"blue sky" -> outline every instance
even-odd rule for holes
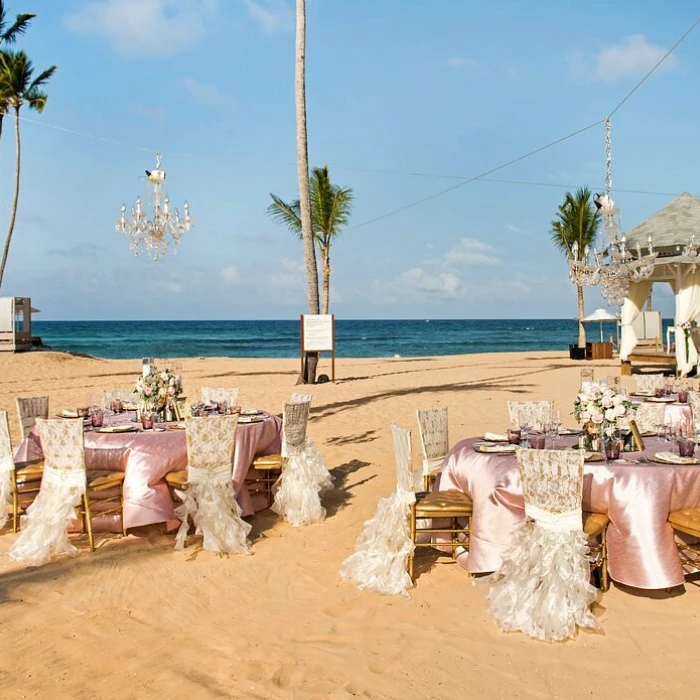
[[[575,290],[568,280],[566,262],[548,240],[549,223],[567,191],[583,185],[600,192],[605,182],[604,129],[601,125],[491,175],[496,181],[475,181],[390,216],[385,215],[502,164],[603,118],[697,19],[697,4],[689,0],[482,2],[446,0],[308,0],[307,92],[310,164],[328,164],[334,182],[354,189],[355,205],[351,221],[333,248],[332,310],[341,318],[567,318],[576,314]],[[5,0],[10,13],[35,12],[38,16],[20,43],[40,70],[53,64],[59,67],[47,89],[50,100],[42,116],[24,110],[21,125],[23,152],[20,209],[2,293],[31,296],[43,319],[237,319],[296,318],[306,307],[302,244],[265,215],[271,191],[288,200],[297,197],[294,95],[294,2],[283,0]],[[698,27],[613,117],[613,195],[629,230],[685,190],[699,196],[700,31]],[[183,239],[178,252],[157,263],[130,253],[127,240],[113,232],[120,206],[148,193],[143,171],[153,168],[157,151],[162,150],[170,199],[176,206],[188,199],[196,224]],[[11,121],[7,118],[0,150],[0,235],[4,235],[11,202],[14,155]],[[658,287],[656,303],[672,316],[671,293]],[[595,290],[585,291],[588,311],[602,304]]]

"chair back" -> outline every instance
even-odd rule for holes
[[[517,461],[522,483],[527,513],[528,508],[534,508],[555,515],[581,510],[583,494],[583,474],[585,453],[581,451],[525,449],[517,449]]]
[[[536,426],[551,422],[552,418],[553,405],[553,401],[549,400],[542,400],[538,401],[528,401],[522,402],[512,401],[508,401],[508,409],[509,419],[512,427],[519,428],[525,425]]]
[[[37,418],[48,419],[49,403],[49,396],[36,396],[38,397],[17,398],[16,401],[18,416],[23,438],[26,438],[35,424]]]
[[[293,452],[299,451],[304,448],[306,441],[306,432],[310,407],[310,402],[302,402],[298,403],[289,403],[285,404],[283,414],[283,423],[282,428],[283,436],[282,455],[286,456]]]
[[[638,404],[637,410],[628,417],[635,421],[640,431],[645,432],[657,432],[659,426],[665,424],[665,417],[666,405],[662,403],[656,403],[645,402]]]
[[[11,471],[15,468],[10,437],[8,415],[6,411],[0,411],[0,473]],[[0,507],[4,506],[0,501]],[[3,516],[0,513],[0,518]]]
[[[205,479],[214,474],[232,474],[232,461],[238,418],[238,414],[187,418],[185,421],[188,464],[188,482],[196,483]]]
[[[36,423],[39,433],[44,459],[45,472],[50,469],[60,473],[61,477],[65,477],[77,480],[85,478],[85,465],[83,421],[79,419],[47,419],[37,418]]]
[[[397,480],[397,491],[406,493],[410,493],[414,492],[414,477],[412,471],[412,450],[411,431],[403,429],[393,423],[391,427],[394,449]]]
[[[417,410],[416,413],[420,439],[423,456],[426,461],[433,461],[445,457],[449,450],[448,427],[448,420],[447,407],[437,409]]]
[[[233,407],[237,405],[238,402],[239,388],[224,388],[202,387],[201,392],[202,402],[206,404],[215,404],[223,402],[226,402],[229,407]]]
[[[313,396],[312,394],[302,393],[292,393],[290,399],[290,403],[294,404],[295,403],[311,403]]]
[[[636,388],[637,392],[652,392],[658,388],[663,388],[665,385],[666,379],[663,374],[640,374],[634,376],[636,384]]]
[[[694,391],[688,391],[688,400],[691,410],[694,426],[696,430],[700,430],[700,392]]]

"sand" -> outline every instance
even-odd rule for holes
[[[0,698],[394,698],[661,698],[682,698],[698,678],[700,593],[695,583],[671,592],[646,592],[612,587],[595,608],[605,634],[580,633],[574,641],[552,645],[498,632],[488,616],[481,592],[473,588],[470,576],[448,558],[422,554],[417,563],[419,578],[409,600],[362,593],[337,577],[341,563],[352,551],[363,521],[372,514],[378,497],[392,492],[395,477],[389,432],[390,421],[414,429],[416,407],[448,406],[450,442],[507,426],[507,399],[555,398],[570,426],[576,425],[569,414],[581,367],[560,353],[514,353],[418,359],[338,360],[336,383],[309,387],[315,398],[309,431],[336,477],[337,489],[327,498],[328,520],[312,526],[293,529],[267,510],[252,517],[253,556],[217,556],[194,545],[177,552],[163,525],[139,529],[125,537],[99,535],[97,552],[90,555],[85,537],[77,536],[78,557],[28,569],[6,557],[15,536],[6,528],[0,536]],[[107,361],[51,352],[0,356],[0,408],[9,411],[14,444],[19,438],[14,397],[48,392],[52,410],[82,404],[103,388],[129,387],[140,370],[139,360]],[[202,385],[239,386],[241,404],[279,412],[298,378],[296,360],[181,359],[185,390],[193,397]],[[616,361],[592,362],[598,375],[620,373]]]

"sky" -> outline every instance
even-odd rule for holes
[[[307,104],[310,165],[328,165],[333,182],[354,191],[351,221],[332,246],[331,311],[339,318],[575,318],[576,298],[565,257],[550,242],[549,225],[566,193],[584,185],[597,193],[605,187],[604,125],[584,129],[607,116],[700,16],[693,0],[540,0],[536,2],[449,0],[307,0]],[[170,319],[294,319],[307,310],[303,249],[296,237],[266,216],[270,192],[291,201],[297,194],[294,86],[294,1],[285,0],[5,0],[8,13],[32,12],[38,15],[17,45],[31,56],[37,72],[56,64],[44,113],[21,111],[22,165],[19,211],[2,293],[31,297],[43,320]],[[627,231],[685,191],[700,195],[698,116],[700,102],[700,30],[698,26],[612,117],[612,192]],[[160,262],[132,255],[126,238],[114,232],[120,207],[150,192],[143,171],[154,168],[157,151],[162,151],[167,191],[174,206],[190,203],[195,225]],[[6,229],[11,204],[15,153],[11,118],[6,118],[0,148],[0,238]],[[486,180],[469,180],[582,129],[581,133],[491,173]],[[657,284],[654,303],[672,317],[671,291]],[[586,289],[586,312],[605,305],[595,288]]]

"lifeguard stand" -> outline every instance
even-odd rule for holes
[[[32,346],[31,319],[32,310],[30,298],[20,297],[0,297],[0,351],[15,352],[29,350]]]

